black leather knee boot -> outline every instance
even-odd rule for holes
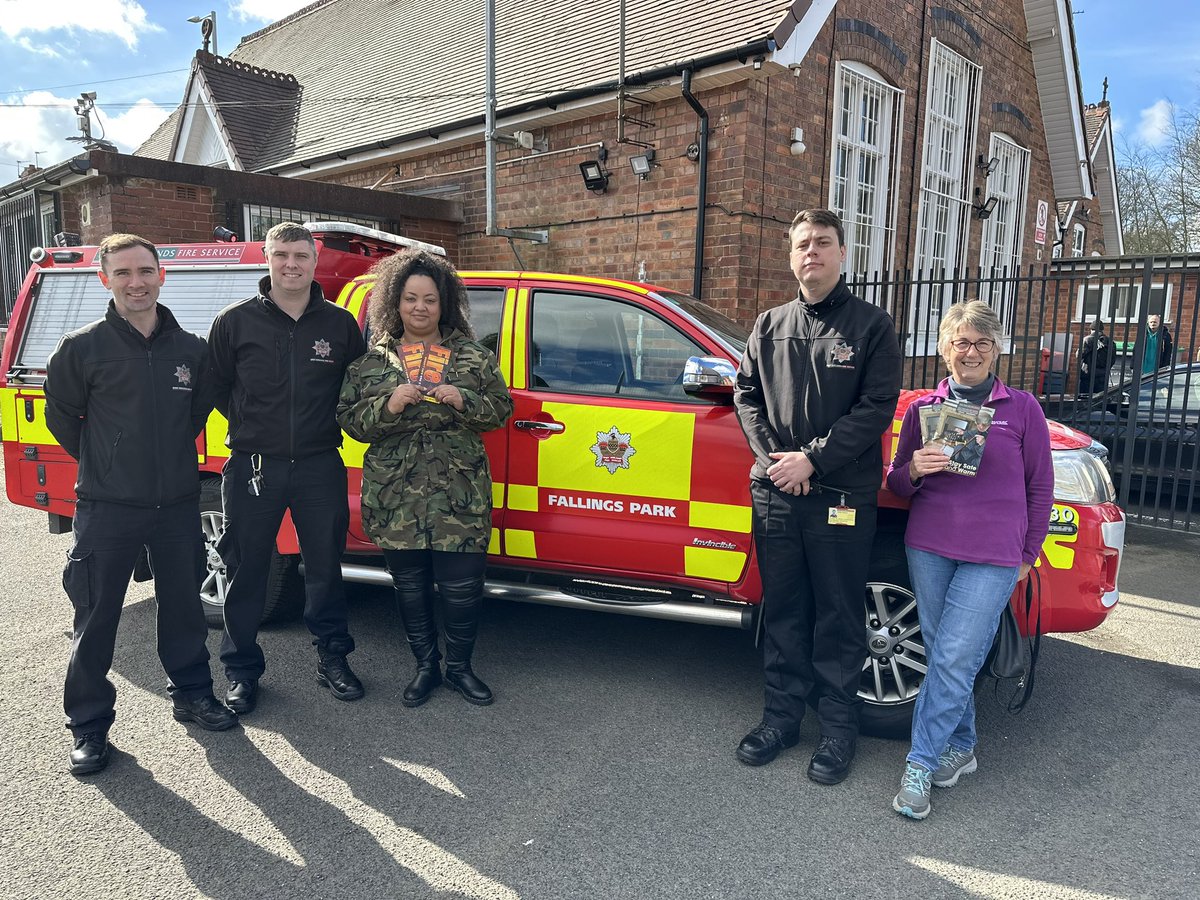
[[[409,644],[417,663],[416,675],[404,690],[401,701],[405,707],[416,707],[426,702],[435,688],[442,683],[437,642],[437,634],[428,573],[422,568],[410,568],[391,572],[398,607]]]
[[[457,691],[469,702],[478,705],[487,705],[493,702],[492,691],[471,670],[471,661],[482,603],[483,577],[478,577],[438,583],[438,587],[444,602],[444,622],[446,637],[446,684]]]

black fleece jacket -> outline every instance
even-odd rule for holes
[[[799,298],[759,315],[740,365],[735,388],[735,406],[755,460],[750,477],[766,481],[771,452],[802,450],[811,458],[818,483],[840,490],[877,491],[884,477],[880,436],[891,425],[900,391],[902,359],[893,323],[887,312],[852,295],[842,279],[826,298],[811,306]]]
[[[148,339],[118,315],[111,299],[105,317],[64,336],[48,362],[45,386],[47,426],[64,449],[79,462],[76,494],[80,499],[108,501],[143,507],[165,506],[198,496],[199,486],[195,438],[203,428],[213,403],[207,381],[208,355],[204,339],[183,330],[167,307],[158,304],[158,326]]]
[[[221,310],[208,333],[216,408],[230,421],[226,444],[234,450],[290,459],[301,459],[341,446],[342,432],[336,420],[336,406],[346,366],[365,352],[364,338],[355,318],[348,311],[325,300],[317,282],[311,285],[309,304],[298,320],[294,320],[269,298],[270,278],[266,275],[260,282],[260,294]]]

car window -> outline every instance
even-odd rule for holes
[[[476,335],[476,339],[494,353],[498,355],[498,338],[502,314],[504,291],[502,287],[470,287],[468,291],[470,306],[469,320]]]
[[[670,323],[637,306],[601,296],[554,291],[535,291],[532,300],[530,368],[534,389],[601,396],[616,396],[693,403],[711,402],[684,393],[681,375],[688,357],[702,354],[704,350]]]
[[[1170,376],[1143,384],[1139,397],[1139,405],[1147,410],[1152,402],[1154,410],[1165,410],[1173,412],[1181,412],[1185,411],[1193,413],[1200,411],[1200,372],[1177,371]]]

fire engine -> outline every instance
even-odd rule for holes
[[[753,553],[748,475],[751,459],[732,404],[732,378],[746,340],[746,329],[691,296],[645,284],[585,276],[511,271],[461,273],[469,289],[472,323],[480,341],[494,351],[515,400],[515,413],[505,427],[485,435],[494,484],[488,591],[496,597],[642,616],[752,629],[762,592]],[[109,297],[97,278],[96,247],[37,249],[15,307],[0,363],[0,417],[8,497],[12,503],[46,510],[51,533],[68,531],[73,510],[75,463],[55,442],[45,425],[42,387],[47,359],[61,335],[101,316]],[[1056,493],[1050,528],[1039,559],[1041,632],[1079,632],[1099,626],[1115,604],[1125,522],[1105,467],[1087,436],[1051,421]],[[902,545],[907,505],[881,487],[879,525],[863,607],[869,650],[863,666],[864,729],[877,733],[904,734],[925,670],[924,645]],[[257,292],[257,281],[267,271],[262,242],[162,246],[159,251],[167,276],[160,298],[185,328],[203,336],[220,308]],[[309,223],[319,248],[317,278],[326,293],[365,325],[376,260],[418,242],[351,224]],[[219,490],[226,423],[215,411],[197,442],[208,569],[201,595],[211,624],[220,625],[227,573],[216,547],[224,526]],[[349,471],[351,523],[343,572],[348,581],[390,585],[377,550],[365,536],[358,512],[364,445],[345,437],[342,452]],[[297,608],[302,596],[300,552],[294,528],[285,517],[272,562],[268,615],[277,617]],[[905,410],[922,391],[905,391],[883,444],[887,460]],[[1012,602],[1023,630],[1035,628],[1019,593]]]

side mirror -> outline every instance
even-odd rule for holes
[[[686,393],[710,398],[725,397],[732,398],[737,369],[730,361],[717,357],[701,357],[693,356],[688,359],[685,365],[682,380],[683,387]]]

